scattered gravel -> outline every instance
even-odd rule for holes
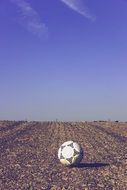
[[[105,122],[31,122],[21,121],[17,122],[9,121],[0,121],[0,190],[127,190],[127,123]],[[57,157],[57,152],[60,145],[64,142],[70,140],[78,142],[82,147],[84,151],[84,157],[81,163],[75,167],[64,167],[59,161]]]

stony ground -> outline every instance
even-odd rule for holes
[[[76,190],[127,190],[127,123],[105,122],[33,122],[24,122],[2,121],[0,123],[0,190]],[[64,142],[70,140],[78,142],[83,148],[84,152],[84,157],[81,163],[76,167],[65,167],[61,165],[57,157],[57,152],[60,145]]]

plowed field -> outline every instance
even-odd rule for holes
[[[76,190],[127,190],[127,123],[105,122],[17,122],[1,121],[0,124],[0,190]],[[70,140],[78,142],[82,147],[84,151],[84,157],[82,161],[78,166],[72,167],[66,167],[62,166],[57,157],[57,152],[60,145],[64,142]]]

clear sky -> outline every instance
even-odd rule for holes
[[[109,120],[107,119],[127,121],[127,1],[125,0],[59,0],[0,0],[0,82],[0,119],[8,119],[17,120],[21,119],[36,120],[64,120],[72,120],[76,121],[85,120]]]

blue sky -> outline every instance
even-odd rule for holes
[[[36,120],[64,120],[72,120],[76,121],[85,120],[94,120],[107,119],[127,121],[127,30],[127,0],[108,0],[104,1],[100,0],[28,0],[1,0],[0,13],[0,92],[0,119],[13,119],[17,120],[21,119]]]

